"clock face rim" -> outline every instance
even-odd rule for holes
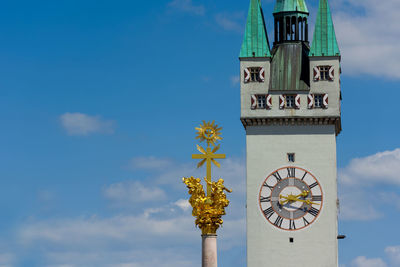
[[[306,228],[313,224],[319,217],[322,211],[323,207],[324,199],[324,195],[321,184],[315,176],[311,172],[304,168],[296,166],[284,166],[273,171],[268,175],[266,177],[262,182],[259,192],[258,197],[258,202],[262,216],[275,228],[280,230],[287,231],[298,231]],[[262,195],[261,194],[265,185],[264,185],[270,177],[277,172],[286,169],[290,168],[294,168],[306,172],[305,175],[310,175],[317,184],[321,193],[321,201],[317,201],[320,203],[318,212],[316,216],[306,225],[302,227],[294,229],[288,229],[280,227],[276,225],[269,219],[267,217],[261,204],[261,199]],[[277,181],[273,188],[268,196],[271,196],[276,186],[281,182],[290,178],[301,180],[300,178],[294,177],[285,177],[281,181]],[[274,212],[284,219],[291,220],[280,215],[274,208],[272,204],[270,204]],[[306,212],[303,216],[296,218],[296,220],[303,218],[310,213]],[[308,183],[304,182],[307,186],[310,191],[313,191],[308,187],[310,186]]]

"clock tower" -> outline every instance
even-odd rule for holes
[[[240,53],[241,103],[241,121],[246,131],[247,179],[247,267],[290,267],[294,266],[321,267],[338,267],[338,230],[337,221],[338,211],[336,149],[336,137],[341,131],[340,53],[337,42],[329,6],[328,0],[320,0],[313,37],[310,45],[308,24],[309,14],[305,0],[277,0],[273,14],[274,26],[274,42],[270,45],[260,0],[250,0],[250,5],[243,44]]]

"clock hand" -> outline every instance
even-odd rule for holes
[[[303,202],[309,205],[311,204],[320,205],[320,204],[310,201],[312,200],[307,200],[299,199],[299,197],[291,194],[287,196],[280,195],[280,199],[286,199],[283,201],[279,201],[280,204],[283,205],[289,202],[297,202],[295,201]],[[300,195],[304,196],[306,193],[308,195],[309,192],[307,191],[303,191]]]
[[[296,201],[303,202],[309,205],[311,204],[320,205],[320,204],[313,202],[309,200],[296,199]]]
[[[303,192],[296,196],[297,198],[302,197],[307,197],[309,195],[310,191],[308,191],[304,190]]]

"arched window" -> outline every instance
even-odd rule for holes
[[[297,17],[293,16],[291,18],[291,40],[297,40],[297,25],[296,18]]]
[[[290,17],[286,17],[286,33],[285,40],[290,40],[291,34],[291,28],[290,21]]]
[[[281,20],[277,19],[275,21],[275,42],[277,43],[281,41],[280,38],[280,21]]]
[[[303,41],[303,25],[301,16],[298,20],[298,24],[299,36],[299,40]]]
[[[279,42],[282,42],[284,39],[284,22],[283,18],[280,18],[279,21]]]

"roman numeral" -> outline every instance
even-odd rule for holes
[[[308,174],[306,170],[301,180],[304,180],[307,174]]]
[[[310,224],[307,220],[303,217],[304,226],[306,226]]]
[[[310,185],[309,184],[310,189],[311,189],[318,185],[318,183],[316,182],[314,183]]]
[[[267,187],[272,191],[274,187],[275,186],[271,186],[266,183],[268,182],[264,182],[264,185],[263,186]]]
[[[295,168],[287,168],[288,173],[287,177],[295,177]]]
[[[265,197],[261,196],[260,198],[260,202],[270,202],[271,201],[271,197]]]
[[[280,176],[279,172],[276,172],[272,174],[277,180],[278,182],[282,180],[281,176]]]
[[[295,222],[294,220],[290,220],[289,225],[289,229],[291,230],[295,230],[296,229]]]
[[[268,220],[275,212],[272,207],[269,207],[269,208],[263,211],[265,215],[267,218]]]
[[[322,196],[320,195],[314,195],[316,196],[312,196],[312,201],[322,201]]]
[[[274,225],[275,225],[279,227],[281,227],[283,220],[283,218],[279,216],[278,216],[274,223]]]
[[[318,215],[319,211],[319,210],[313,207],[310,207],[312,208],[308,210],[308,214],[309,213],[315,217]]]

